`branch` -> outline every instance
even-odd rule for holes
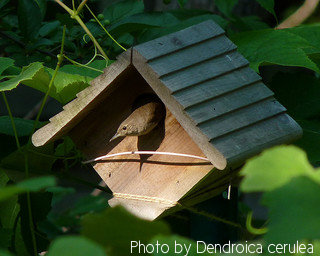
[[[294,27],[299,25],[303,23],[306,19],[310,17],[315,10],[318,5],[320,1],[320,0],[305,0],[304,4],[294,13],[276,27],[276,29],[282,29]]]
[[[90,163],[109,158],[116,156],[127,155],[137,154],[142,155],[167,155],[185,157],[194,158],[202,160],[209,161],[207,158],[202,157],[193,155],[178,153],[167,152],[149,151],[130,151],[128,152],[124,152],[107,155],[102,156],[94,159],[92,159],[82,162],[84,164]]]

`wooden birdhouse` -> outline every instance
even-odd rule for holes
[[[90,86],[78,94],[76,99],[64,106],[64,110],[52,118],[49,123],[34,134],[32,139],[34,146],[42,146],[67,134],[88,159],[109,154],[141,150],[187,154],[207,158],[209,161],[181,156],[151,154],[144,158],[139,155],[124,155],[106,159],[92,163],[93,167],[115,195],[109,202],[111,206],[120,204],[133,213],[147,219],[155,219],[173,206],[188,206],[207,199],[223,189],[228,185],[236,167],[240,166],[244,161],[271,146],[289,142],[300,136],[302,132],[298,124],[286,113],[286,109],[273,98],[273,93],[261,81],[261,77],[250,68],[247,60],[237,52],[236,46],[225,36],[225,32],[212,21],[206,21],[188,28],[136,46],[120,55],[116,62],[106,68],[103,74],[92,81]],[[122,121],[132,112],[132,107],[137,99],[144,95],[152,95],[159,98],[165,107],[166,113],[164,121],[148,134],[137,137],[126,137],[109,142]]]

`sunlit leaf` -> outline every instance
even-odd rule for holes
[[[320,184],[306,177],[300,176],[301,177],[296,177],[282,187],[280,187],[273,191],[266,193],[263,198],[263,202],[269,209],[269,217],[270,221],[268,225],[269,232],[267,233],[265,237],[268,242],[279,243],[294,243],[299,240],[306,239],[311,240],[320,238]]]
[[[245,192],[254,192],[269,191],[282,186],[295,177],[303,175],[309,175],[313,173],[314,169],[310,164],[304,151],[294,146],[279,146],[266,150],[260,155],[253,158],[247,162],[241,171],[241,174],[245,176],[241,184],[241,190]]]
[[[98,244],[93,241],[88,239],[84,237],[76,236],[63,236],[65,237],[60,237],[53,241],[49,248],[49,252],[45,255],[52,256],[75,256],[73,255],[82,256],[106,256],[106,255],[102,247]]]
[[[2,201],[6,199],[15,195],[27,192],[35,192],[47,187],[53,186],[55,185],[55,181],[54,177],[48,176],[44,177],[38,177],[22,181],[14,185],[9,185],[5,187],[0,188],[0,201]]]
[[[154,236],[160,234],[169,234],[169,229],[164,223],[157,221],[151,222],[137,218],[127,212],[123,208],[117,207],[115,208],[110,208],[101,213],[89,214],[83,217],[82,222],[82,234],[105,247],[107,251],[111,255],[130,255],[130,242],[134,240],[144,243],[148,241]]]
[[[26,82],[32,80],[37,73],[43,68],[43,65],[39,62],[34,62],[36,63],[32,63],[28,66],[23,69],[19,75],[9,80],[0,83],[0,91],[4,91],[11,90],[15,88],[21,83]]]
[[[288,66],[293,66],[304,67],[319,72],[319,68],[317,66],[306,54],[305,50],[311,47],[310,43],[303,38],[286,30],[268,30],[261,30],[239,33],[233,36],[232,39],[237,46],[240,52],[250,61],[250,66],[258,73],[260,65],[273,64]]]

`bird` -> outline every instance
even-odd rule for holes
[[[136,108],[119,126],[116,132],[109,142],[110,142],[120,137],[133,136],[142,136],[147,134],[151,132],[160,122],[164,118],[165,114],[165,109],[163,103],[159,101],[150,101],[152,102],[147,102]]]

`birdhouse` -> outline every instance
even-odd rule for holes
[[[261,77],[250,68],[247,60],[237,51],[237,47],[226,36],[224,30],[212,21],[207,21],[136,46],[119,55],[116,62],[106,68],[103,74],[93,80],[88,88],[78,93],[77,98],[64,106],[64,110],[50,119],[50,123],[38,130],[33,136],[32,141],[35,146],[42,146],[63,136],[68,135],[89,160],[102,156],[117,154],[112,158],[107,158],[92,162],[93,167],[111,190],[114,196],[109,202],[111,206],[120,204],[136,215],[148,219],[155,219],[171,208],[187,207],[212,197],[226,188],[239,166],[247,159],[272,146],[290,142],[300,136],[302,132],[298,124],[286,113],[286,109],[274,98],[273,92],[262,83]],[[163,106],[165,112],[163,120],[149,133],[139,136],[128,136],[109,141],[121,124],[134,110],[134,106],[139,99],[156,98]],[[115,153],[139,151],[149,152],[148,155]]]

